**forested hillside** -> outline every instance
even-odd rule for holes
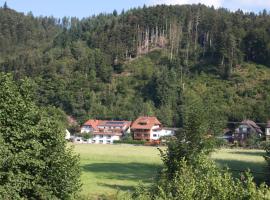
[[[52,17],[35,17],[30,13],[26,15],[17,12],[4,5],[0,10],[0,69],[4,72],[12,72],[17,80],[27,77],[33,82],[33,91],[37,103],[42,106],[53,105],[62,109],[68,114],[82,121],[88,118],[113,119],[133,119],[140,115],[157,115],[164,124],[170,126],[181,126],[182,120],[182,109],[191,98],[202,98],[217,120],[239,121],[245,118],[251,118],[257,121],[264,122],[270,117],[270,15],[264,10],[260,14],[244,13],[240,10],[232,13],[222,8],[218,10],[201,5],[169,6],[162,5],[158,6],[133,9],[120,14],[115,11],[111,14],[102,14],[80,20],[76,18],[64,18],[60,20]]]

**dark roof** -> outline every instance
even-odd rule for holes
[[[243,120],[241,123],[241,125],[246,125],[253,129],[258,133],[262,133],[262,130],[261,129],[254,121],[250,120]]]

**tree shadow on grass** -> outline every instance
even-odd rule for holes
[[[100,186],[108,187],[116,190],[123,191],[132,191],[136,188],[134,186],[130,186],[115,184],[109,184],[103,183],[99,183]]]
[[[254,177],[254,181],[258,184],[265,182],[268,182],[269,172],[268,172],[266,163],[250,162],[243,161],[237,160],[231,160],[215,159],[216,164],[222,168],[224,167],[228,167],[230,172],[231,172],[234,177],[239,178],[241,174],[249,170],[250,170],[250,172],[253,176]]]
[[[151,182],[158,171],[161,167],[161,165],[152,164],[138,163],[95,163],[91,164],[87,164],[82,166],[82,170],[86,172],[92,172],[102,179],[107,179],[124,180],[139,181],[143,181],[144,183]]]

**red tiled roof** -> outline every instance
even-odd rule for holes
[[[97,130],[97,125],[98,127],[99,120],[95,120],[91,119],[87,121],[82,125],[87,126],[92,126],[93,129]]]
[[[87,121],[82,125],[87,126],[92,126],[94,130],[98,130],[98,126],[113,127],[120,127],[122,129],[124,126],[129,127],[131,125],[131,121],[116,121],[100,120],[91,119]]]
[[[104,120],[99,120],[98,126],[103,126],[116,127],[120,127],[129,126],[131,125],[131,121],[116,121],[110,120],[112,121]]]
[[[131,128],[132,129],[150,129],[154,126],[157,125],[161,125],[161,124],[157,118],[155,117],[147,117],[143,116],[138,118],[132,123]]]

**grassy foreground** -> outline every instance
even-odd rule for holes
[[[125,191],[132,190],[140,182],[147,184],[151,183],[155,174],[161,166],[161,162],[158,149],[155,147],[150,147],[126,145],[99,145],[77,144],[75,146],[75,151],[80,154],[81,159],[82,177],[82,181],[83,185],[82,190],[82,195],[91,199],[101,195],[108,195],[115,194],[119,191]],[[253,172],[257,182],[265,181],[266,163],[262,156],[264,152],[260,150],[227,149],[226,149],[221,149],[213,153],[212,158],[221,166],[227,166],[233,169],[233,174],[237,176],[240,171],[243,171],[249,168]]]

